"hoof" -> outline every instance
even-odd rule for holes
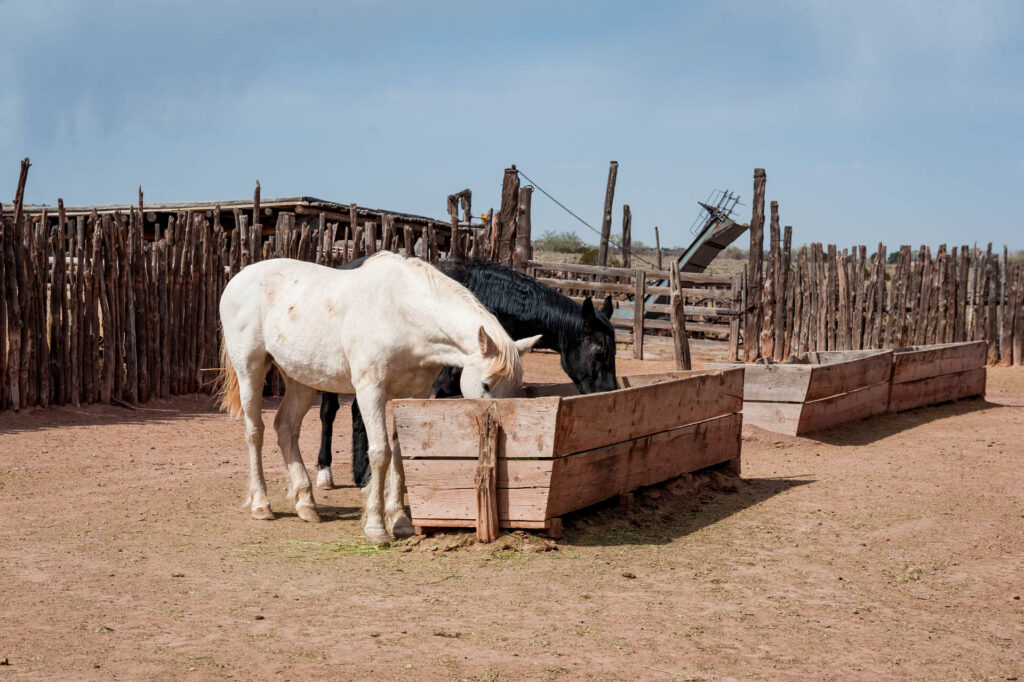
[[[332,471],[328,468],[318,470],[316,488],[324,490],[330,490],[334,489],[334,485]]]
[[[253,507],[251,513],[253,518],[257,520],[273,520],[276,518],[269,507],[270,506],[260,506],[256,507]]]
[[[392,527],[392,532],[395,538],[406,538],[415,535],[415,529],[409,520],[403,517],[395,521]]]
[[[299,517],[306,522],[319,523],[321,519],[314,506],[296,506],[296,511]]]
[[[379,529],[364,529],[364,533],[365,537],[368,542],[378,544],[388,543],[393,539],[385,529],[381,528]]]

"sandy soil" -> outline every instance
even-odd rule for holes
[[[314,526],[299,521],[285,501],[285,473],[275,447],[265,458],[277,521],[256,522],[240,506],[247,471],[239,423],[213,411],[206,397],[175,398],[134,411],[108,407],[64,408],[0,414],[0,659],[0,679],[126,679],[315,678],[456,679],[1024,679],[1024,371],[996,368],[989,373],[989,397],[852,423],[806,438],[788,438],[754,430],[744,438],[742,480],[720,474],[696,477],[699,491],[681,481],[649,489],[631,510],[607,504],[569,517],[565,537],[556,544],[520,532],[484,548],[458,532],[378,549],[361,543],[357,490],[316,491],[326,522]],[[527,359],[528,380],[560,378],[555,356],[534,354]],[[308,466],[314,466],[319,421],[312,410],[301,440]],[[338,481],[348,468],[348,429],[339,418],[336,439]],[[620,374],[665,369],[668,363],[621,361]]]

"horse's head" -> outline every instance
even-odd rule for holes
[[[615,346],[614,331],[609,319],[612,313],[612,303],[610,295],[605,300],[600,311],[595,310],[591,297],[587,297],[582,305],[582,323],[581,332],[578,337],[561,350],[562,367],[572,380],[581,394],[613,390],[617,389],[615,369]]]
[[[474,354],[474,361],[468,363],[463,367],[460,382],[461,394],[467,398],[505,398],[520,395],[522,388],[522,368],[520,357],[531,349],[540,339],[541,335],[513,341],[502,331],[503,338],[494,339],[481,325],[478,332],[479,354]]]

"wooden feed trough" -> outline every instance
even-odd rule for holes
[[[745,422],[772,431],[789,435],[800,435],[850,421],[885,413],[888,407],[893,352],[889,350],[868,350],[864,351],[822,351],[805,353],[796,362],[746,365],[743,414]],[[730,365],[719,364],[712,366],[725,367]]]
[[[726,462],[739,469],[744,369],[696,371],[666,382],[580,396],[571,385],[539,387],[537,397],[506,399],[393,400],[392,404],[396,438],[401,450],[413,523],[418,527],[476,527],[480,538],[486,542],[496,537],[498,527],[543,529],[556,536],[561,530],[560,516],[610,498],[690,472]]]
[[[908,347],[894,349],[892,379],[888,411],[897,412],[933,404],[977,396],[985,396],[987,345],[984,341],[969,342]]]

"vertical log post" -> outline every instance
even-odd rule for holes
[[[761,354],[767,358],[774,359],[776,338],[775,333],[779,311],[778,300],[780,294],[779,287],[780,255],[780,226],[778,206],[778,201],[771,201],[770,206],[770,237],[768,259],[765,269],[763,288],[763,307],[764,315],[760,332],[760,346]]]
[[[760,355],[760,334],[763,313],[762,294],[763,281],[762,264],[764,213],[764,201],[766,174],[764,169],[759,168],[754,170],[754,193],[751,222],[749,231],[750,239],[749,259],[747,273],[747,295],[746,307],[750,309],[746,314],[744,337],[744,354],[746,362],[754,362]]]
[[[499,522],[496,487],[496,466],[500,429],[500,424],[495,406],[492,402],[486,411],[476,417],[476,422],[479,435],[478,461],[475,477],[476,505],[476,528],[478,541],[488,543],[496,541],[499,531]]]
[[[663,268],[663,256],[661,247],[660,242],[660,238],[658,226],[655,226],[654,230],[655,232],[656,249],[657,265],[657,269],[662,270]]]
[[[998,255],[991,255],[991,243],[989,243],[988,256],[986,266],[986,283],[987,297],[982,303],[986,303],[988,308],[986,322],[984,329],[985,339],[988,345],[988,354],[987,358],[988,364],[993,365],[997,363],[999,359],[998,319],[1000,265]]]
[[[645,281],[645,272],[641,270],[633,270],[633,276],[635,281],[634,304],[633,335],[633,358],[643,360],[644,313],[644,303],[646,282]]]
[[[678,262],[673,260],[670,266],[670,314],[673,336],[673,343],[676,367],[677,370],[692,370],[692,364],[685,322],[685,299],[682,293]],[[735,345],[735,338],[731,333],[730,344],[730,358],[733,359],[737,353]],[[734,278],[734,287],[737,282]],[[736,326],[738,332],[738,320]]]
[[[259,181],[257,179],[254,194],[253,218],[250,228],[251,247],[250,251],[251,255],[251,262],[255,262],[261,259],[262,229],[260,209],[261,189]]]
[[[783,243],[781,253],[777,256],[776,283],[778,288],[776,292],[777,311],[775,317],[773,335],[774,339],[773,356],[774,361],[784,361],[788,355],[789,347],[787,341],[791,327],[792,306],[789,274],[791,265],[792,226],[785,226],[783,233]]]
[[[532,186],[527,186],[519,189],[519,198],[517,212],[516,244],[512,266],[521,271],[525,271],[526,265],[533,258],[532,239]]]
[[[738,360],[739,348],[740,326],[741,315],[737,314],[730,317],[729,348],[729,361],[734,362]],[[733,309],[737,313],[742,310],[742,294],[743,282],[741,274],[733,277],[731,287],[731,301]],[[678,269],[678,262],[673,259],[673,269]],[[683,323],[685,326],[685,319]]]
[[[622,267],[627,268],[631,267],[631,211],[628,204],[623,204],[622,234],[622,241],[621,245],[622,259]]]
[[[516,224],[519,200],[520,183],[517,168],[513,165],[504,171],[500,209],[497,217],[498,221],[498,226],[496,243],[491,246],[495,256],[495,261],[505,265],[511,265],[515,246]]]
[[[612,211],[618,164],[614,159],[610,164],[606,189],[606,195],[604,205],[598,261],[599,265],[603,266],[607,266],[608,247],[610,235],[612,216]]]

